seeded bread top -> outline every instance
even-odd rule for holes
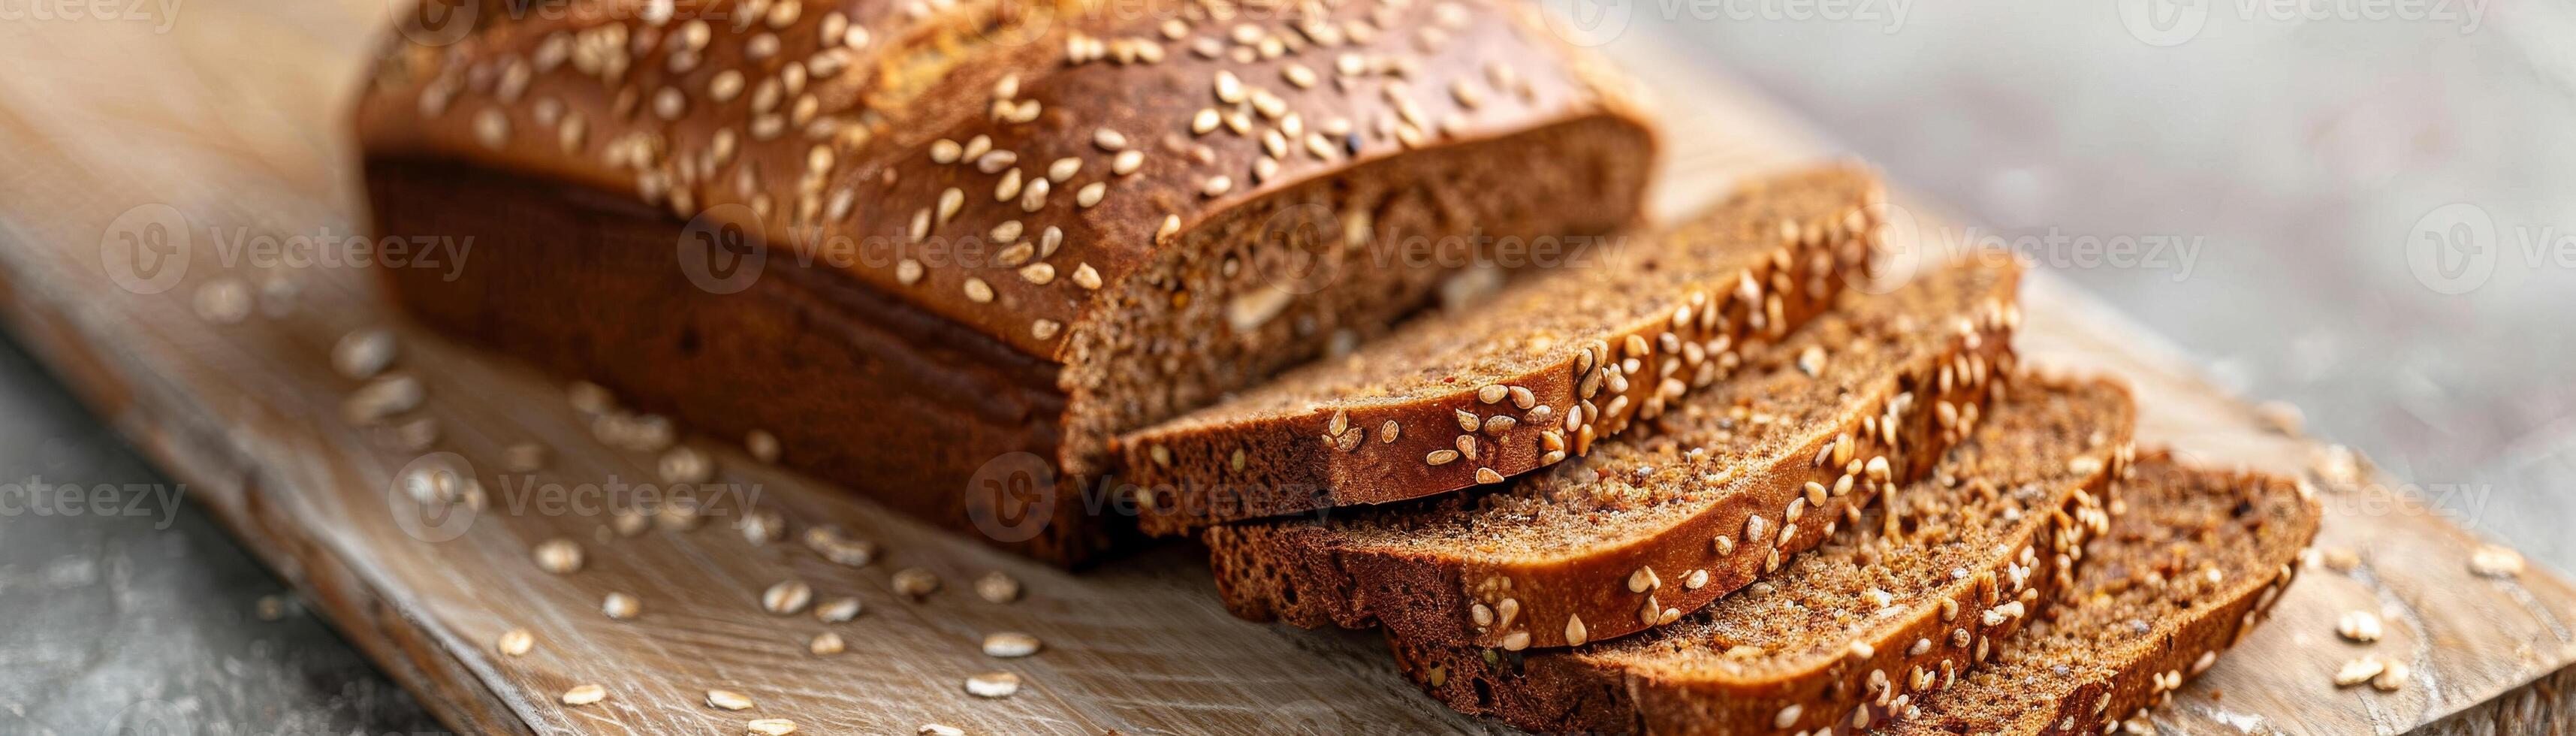
[[[1956,597],[1953,588],[1970,585],[1973,572],[1995,568],[1999,544],[2024,545],[2040,518],[2059,511],[2068,495],[2092,485],[2124,455],[2134,411],[2127,390],[2106,381],[2058,384],[2024,378],[1999,398],[1971,439],[1952,450],[1930,478],[1905,488],[1872,514],[1900,514],[1900,535],[1846,534],[1800,558],[1780,574],[1716,602],[1671,627],[1577,651],[1574,655],[1592,665],[1617,667],[1640,677],[1663,681],[1751,683],[1812,669],[1849,655],[1852,642],[1880,641],[1874,630],[1903,628],[1916,612]]]
[[[447,23],[403,25],[375,72],[355,117],[367,156],[452,158],[638,197],[711,231],[729,224],[759,241],[836,268],[1036,355],[1061,360],[1066,335],[1093,324],[1105,285],[1117,284],[1185,230],[1226,208],[1300,182],[1399,157],[1405,150],[1485,139],[1592,116],[1634,119],[1591,61],[1576,56],[1517,5],[1478,0],[1312,2],[1257,15],[1232,4],[1151,0],[1140,6],[1095,2],[704,0],[598,0],[530,9],[502,0],[429,0]]]
[[[1718,275],[1742,274],[1780,249],[1782,223],[1830,222],[1860,224],[1869,205],[1884,199],[1876,180],[1857,166],[1839,166],[1783,177],[1735,194],[1717,209],[1677,229],[1637,241],[1620,238],[1572,256],[1543,279],[1466,308],[1466,313],[1419,320],[1346,356],[1309,365],[1225,402],[1184,416],[1156,429],[1154,434],[1278,416],[1325,418],[1338,409],[1358,409],[1435,397],[1466,398],[1506,378],[1573,361],[1589,344],[1640,320],[1671,317],[1673,296],[1698,291]],[[1733,295],[1729,292],[1705,295],[1722,300]]]
[[[1489,560],[1542,560],[1581,554],[1633,538],[1639,530],[1663,529],[1703,511],[1758,458],[1778,454],[1805,437],[1799,430],[1826,425],[1857,409],[1892,398],[1860,389],[1898,371],[1897,362],[1944,352],[1940,346],[1964,334],[1975,337],[1977,322],[2008,320],[2011,286],[2018,280],[2018,265],[1981,258],[1979,262],[1927,273],[1898,293],[1882,297],[1847,295],[1838,308],[1772,348],[1749,354],[1743,372],[1663,415],[1663,434],[1600,446],[1590,456],[1526,477],[1499,492],[1448,503],[1439,513],[1418,508],[1357,510],[1341,516],[1337,525],[1351,545],[1399,554],[1464,555]]]
[[[1737,365],[1738,351],[1777,339],[1820,311],[1849,279],[1863,279],[1883,188],[1857,165],[1834,165],[1751,182],[1726,202],[1670,231],[1632,240],[1568,241],[1544,273],[1486,302],[1420,318],[1342,358],[1319,361],[1220,404],[1126,436],[1122,441],[1135,482],[1170,494],[1172,503],[1147,505],[1146,527],[1155,530],[1339,505],[1400,501],[1486,483],[1554,463],[1626,428],[1632,417],[1652,417],[1691,388],[1720,380]],[[1224,508],[1196,499],[1222,489],[1247,496],[1240,508]],[[1264,489],[1319,489],[1312,495]]]
[[[1906,734],[2038,734],[2072,716],[2079,723],[2116,722],[2157,695],[2181,686],[2184,669],[2195,676],[2213,663],[2217,652],[2247,631],[2294,576],[2296,555],[2314,538],[2322,510],[2297,481],[2266,475],[2194,469],[2157,454],[2141,458],[2117,493],[2110,532],[2092,543],[2067,603],[2055,608],[2057,614],[2016,636],[1996,659],[1949,689],[1919,701],[1920,714],[1888,730]]]

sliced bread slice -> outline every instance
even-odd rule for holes
[[[2253,631],[2297,574],[2296,559],[2318,530],[2322,510],[2303,483],[2261,474],[2194,469],[2159,454],[2141,458],[2115,492],[2110,532],[2091,544],[2066,602],[2003,645],[1995,661],[1961,679],[1955,687],[1916,698],[1901,720],[1881,727],[1879,733],[1925,736],[1952,734],[2105,734],[2140,710],[2164,703],[2186,680],[2211,668],[2220,652]]]
[[[1585,454],[1593,440],[1623,431],[1635,417],[1651,418],[1682,393],[1721,378],[1738,364],[1737,350],[1784,335],[1829,304],[1848,278],[1863,278],[1883,188],[1866,170],[1845,164],[1756,181],[1696,220],[1623,249],[1595,244],[1569,251],[1560,266],[1483,304],[1418,320],[1341,358],[1319,361],[1235,398],[1122,438],[1120,443],[1139,502],[1141,526],[1151,533],[1181,534],[1209,523],[1416,498],[1491,482]]]
[[[1414,643],[1521,649],[1604,640],[1673,620],[1781,565],[1784,556],[1812,546],[1881,490],[1919,477],[1976,418],[1989,386],[2008,370],[2019,264],[2002,257],[1927,272],[1886,297],[1846,292],[1835,310],[1777,344],[1749,350],[1738,376],[1692,394],[1656,420],[1660,432],[1603,443],[1587,458],[1524,477],[1492,493],[1453,496],[1417,503],[1337,510],[1324,518],[1268,520],[1210,527],[1205,533],[1220,591],[1236,614],[1259,621],[1277,617],[1304,626],[1385,624],[1393,635]]]
[[[2106,529],[2109,519],[2102,505],[2128,451],[2134,412],[2127,390],[2110,382],[2060,383],[2023,377],[1994,399],[1987,419],[1931,473],[1867,515],[1898,517],[1895,534],[1871,533],[1885,526],[1864,523],[1789,564],[1787,568],[1674,623],[1631,637],[1571,649],[1517,653],[1396,643],[1397,660],[1406,674],[1453,708],[1538,732],[1645,732],[1664,735],[1831,731],[1843,724],[1867,724],[1897,708],[1896,697],[1948,685],[2045,606],[2071,579],[2071,566],[2083,540]]]

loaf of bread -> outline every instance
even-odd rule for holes
[[[1114,436],[1177,415],[1397,322],[1459,275],[1513,271],[1537,240],[1593,237],[1637,220],[1653,137],[1601,70],[1503,0],[1390,1],[1258,6],[1200,2],[852,2],[848,0],[590,0],[539,6],[505,0],[430,0],[459,23],[401,33],[376,69],[354,116],[376,232],[474,237],[462,272],[388,268],[392,296],[427,324],[615,389],[640,410],[676,414],[691,428],[727,436],[771,432],[786,463],[869,492],[897,507],[1047,559],[1077,561],[1109,543],[1119,511],[1093,482],[1112,466]]]
[[[2196,469],[2159,453],[2140,458],[2116,491],[2111,530],[2089,544],[2066,603],[2006,642],[1993,663],[1959,678],[1957,685],[1916,699],[1900,720],[1876,732],[1911,736],[1958,735],[2101,734],[2170,699],[2173,692],[2217,663],[2218,655],[2254,630],[2297,574],[2297,558],[2317,533],[2323,510],[2302,483],[2272,475]]]
[[[2109,523],[2103,503],[2128,451],[2133,410],[2126,390],[2109,382],[2058,383],[2025,376],[1999,387],[1990,415],[1925,478],[1783,570],[1672,624],[1626,638],[1572,649],[1494,654],[1471,648],[1395,645],[1398,662],[1409,676],[1451,707],[1537,732],[1716,734],[1816,731],[1863,727],[1901,709],[1903,696],[1944,688],[1992,653],[1994,644],[2037,617],[2073,576],[2069,552]]]
[[[1130,476],[1155,499],[1140,506],[1148,532],[1181,533],[1215,522],[1422,497],[1500,480],[1580,455],[1637,419],[1652,420],[1686,391],[1726,378],[1737,365],[1739,350],[1781,338],[1827,306],[1848,279],[1863,279],[1883,188],[1857,166],[1834,166],[1751,182],[1706,214],[1589,263],[1570,264],[1469,308],[1422,318],[1344,358],[1317,362],[1234,398],[1122,438]]]
[[[1982,258],[1932,270],[1888,296],[1843,295],[1835,309],[1785,340],[1745,352],[1738,375],[1687,397],[1657,418],[1657,431],[1604,443],[1589,456],[1523,477],[1491,493],[1341,510],[1318,519],[1245,522],[1211,527],[1202,534],[1230,610],[1257,621],[1278,617],[1303,626],[1384,624],[1404,642],[1519,650],[1601,641],[1669,622],[1780,567],[1788,556],[1817,544],[1872,499],[1920,476],[1975,423],[1992,381],[2009,369],[2019,265],[2008,259]]]

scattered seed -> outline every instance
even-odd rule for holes
[[[992,603],[1009,603],[1016,600],[1021,592],[1021,586],[1017,580],[1000,571],[992,571],[978,578],[974,585],[975,591],[980,598]]]
[[[813,593],[811,586],[799,580],[788,580],[774,584],[764,591],[761,601],[764,609],[773,614],[788,615],[802,611],[810,603]]]
[[[2498,545],[2482,544],[2472,551],[2470,567],[2476,575],[2494,578],[2507,578],[2519,576],[2524,567],[2524,558],[2518,551]]]
[[[602,612],[610,618],[616,620],[631,620],[640,613],[640,601],[633,596],[622,592],[613,592],[606,595],[602,607]]]
[[[599,702],[606,697],[607,692],[602,686],[595,684],[582,684],[569,689],[562,694],[560,698],[561,702],[566,705],[577,706],[587,705]]]
[[[728,690],[715,689],[706,691],[705,696],[705,703],[710,707],[731,711],[737,711],[746,710],[754,706],[754,702],[746,696],[740,693]]]
[[[982,646],[983,652],[989,656],[1000,658],[1013,658],[1029,656],[1040,650],[1041,642],[1035,637],[1021,632],[998,632],[985,636]]]
[[[584,565],[584,551],[578,543],[566,538],[554,538],[539,544],[534,550],[535,559],[539,567],[548,572],[558,574],[567,574],[578,572]]]
[[[705,454],[692,447],[684,445],[672,448],[659,458],[657,469],[663,482],[675,484],[690,484],[703,483],[713,476],[713,463]]]
[[[785,736],[798,732],[798,725],[791,720],[771,718],[769,719],[758,719],[747,722],[746,733],[755,736]],[[777,7],[797,7],[797,2],[780,2]]]
[[[965,689],[970,695],[986,698],[1002,698],[1011,696],[1017,692],[1021,684],[1020,678],[1014,673],[997,671],[979,674],[966,678]]]
[[[510,656],[521,656],[532,650],[534,643],[533,633],[525,628],[513,628],[503,633],[496,642],[496,648],[500,653]]]
[[[957,727],[941,724],[921,724],[916,731],[919,736],[965,736],[965,732]]]
[[[2371,679],[2371,684],[2374,688],[2383,692],[2394,692],[2404,687],[2411,678],[2411,668],[2403,662],[2388,661],[2377,675]]]
[[[2355,610],[2344,614],[2338,621],[2337,632],[2344,638],[2354,642],[2365,643],[2377,641],[2381,638],[2383,631],[2382,622],[2376,615],[2367,611]]]
[[[818,656],[830,656],[840,654],[846,651],[846,643],[838,633],[826,631],[815,635],[809,642],[809,651]]]
[[[365,379],[373,377],[391,364],[396,356],[397,347],[393,334],[384,328],[366,328],[348,332],[335,344],[331,356],[334,369],[346,378]]]
[[[898,571],[892,578],[893,589],[899,594],[917,601],[931,594],[941,587],[941,582],[936,574],[924,568],[915,567]]]
[[[2349,661],[2342,665],[2334,676],[2334,683],[2340,687],[2347,687],[2367,682],[2381,674],[2385,669],[2385,665],[2374,657],[2361,657]]]

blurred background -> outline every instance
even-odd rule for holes
[[[2561,4],[2442,0],[2410,5],[2380,0],[2076,3],[1751,0],[1543,0],[1559,13],[1627,13],[1610,43],[1663,43],[1694,63],[1720,68],[1787,105],[1844,148],[1879,164],[1900,186],[1952,207],[1980,226],[1950,235],[2009,245],[2115,305],[2196,358],[2227,389],[2301,409],[2306,431],[2360,449],[2476,532],[2516,544],[2544,566],[2576,570],[2576,542],[2566,538],[2576,418],[2576,197],[2576,49],[2576,10]],[[70,520],[0,517],[0,634],[0,733],[93,733],[99,724],[169,722],[217,733],[228,723],[312,733],[439,731],[440,726],[318,621],[299,614],[281,586],[198,511],[181,504],[167,516]],[[44,477],[168,484],[15,343],[0,345],[0,472],[9,483]],[[0,20],[0,49],[46,54],[48,21],[22,12]],[[0,86],[114,83],[0,76]],[[365,47],[368,40],[288,33],[287,40]],[[339,105],[350,87],[317,91],[316,106]],[[205,69],[205,88],[219,95],[223,70]],[[207,120],[254,130],[276,122]]]

